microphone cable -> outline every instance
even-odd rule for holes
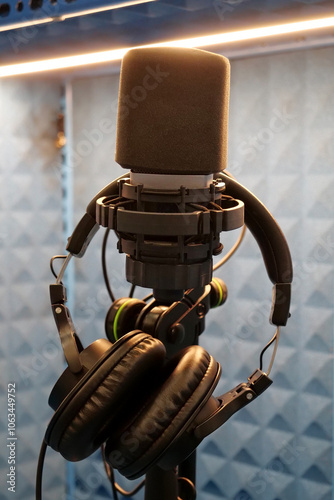
[[[228,261],[237,250],[241,244],[244,238],[246,231],[246,225],[244,225],[236,242],[235,243],[226,255],[217,263],[213,266],[213,271],[217,270],[219,268]],[[236,180],[235,176],[225,169],[224,174],[233,179]]]
[[[113,303],[116,300],[111,287],[107,269],[106,258],[106,252],[108,237],[111,230],[107,227],[103,240],[101,253],[101,257],[103,276],[106,287],[110,298]],[[244,225],[236,242],[224,257],[217,262],[213,267],[214,272],[227,262],[234,254],[238,249],[242,242],[245,236],[246,230],[246,225]],[[136,285],[132,285],[129,294],[129,298],[133,297]],[[150,294],[142,300],[146,301],[151,298],[154,294]],[[64,256],[57,256],[53,258],[64,258]],[[53,274],[55,274],[53,270]]]
[[[111,230],[107,228],[104,236],[101,251],[101,259],[103,276],[106,287],[110,298],[112,302],[115,302],[115,297],[111,287],[110,280],[108,274],[106,259],[106,251],[109,234]],[[129,298],[133,297],[135,289],[136,289],[136,285],[132,285],[128,296]],[[153,293],[150,293],[141,300],[145,301],[145,302],[153,297]],[[67,258],[61,255],[53,257],[53,259],[58,258]],[[57,277],[53,270],[51,266],[52,273]]]
[[[102,244],[102,251],[101,249],[102,257],[102,267],[103,275],[106,287],[111,300],[113,302],[115,301],[115,297],[111,288],[110,281],[108,275],[107,267],[106,262],[106,250],[108,238],[110,231],[108,227],[105,232],[105,233]]]
[[[246,231],[246,226],[245,224],[242,228],[241,232],[236,242],[235,243],[226,255],[218,262],[213,266],[213,271],[215,271],[228,261],[237,250],[241,244],[244,238]]]

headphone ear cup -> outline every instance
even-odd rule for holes
[[[118,432],[118,420],[121,414],[131,409],[133,399],[155,379],[160,371],[165,359],[165,348],[161,342],[144,333],[138,331],[129,333],[107,351],[102,357],[79,381],[60,404],[49,424],[45,436],[45,440],[54,450],[59,451],[64,458],[70,461],[77,461],[82,460],[92,454],[107,438],[112,427],[114,432]]]
[[[160,460],[168,452],[168,448],[178,440],[189,426],[211,395],[219,379],[220,366],[201,346],[190,346],[177,353],[166,365],[160,379],[159,386],[151,396],[142,406],[123,426],[111,431],[105,450],[106,458],[109,464],[129,479],[134,479],[146,473],[149,468]],[[192,450],[182,457],[182,461],[190,454]]]
[[[115,301],[108,310],[105,321],[105,330],[107,338],[112,342],[116,341],[128,332],[133,331],[136,327],[136,322],[139,315],[142,310],[147,304],[142,300],[131,298],[120,298]]]
[[[224,304],[227,298],[228,293],[227,291],[227,287],[225,283],[222,279],[215,277],[214,277],[211,282],[210,284],[211,288],[210,295],[210,308],[213,308],[221,305]]]

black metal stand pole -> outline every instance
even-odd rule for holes
[[[180,478],[185,478],[192,483],[192,487],[187,481],[181,480],[179,482],[179,497],[183,500],[196,500],[196,450],[179,466],[178,470],[179,474],[178,474]]]
[[[198,336],[204,329],[204,319],[205,313],[201,314],[199,307],[199,302],[207,302],[205,309],[206,312],[209,308],[209,290],[199,289],[187,291],[187,296],[188,302],[183,303],[179,302],[182,307],[175,315],[171,306],[170,310],[174,314],[171,321],[166,311],[164,314],[165,323],[161,320],[156,331],[149,332],[162,341],[169,349],[173,348],[172,354],[185,347],[198,344]],[[145,491],[145,500],[196,500],[196,450],[185,461],[180,464],[177,470],[166,471],[157,466],[152,467],[146,474]],[[173,343],[168,344],[168,334],[172,328],[171,324],[175,323],[179,325],[178,321],[182,322],[185,329],[185,337],[180,344],[179,349],[175,348]],[[146,309],[146,323],[144,329],[147,332],[147,326],[151,324],[147,320],[150,315],[150,309]],[[185,303],[188,309],[187,314],[184,313]],[[156,324],[156,317],[154,316],[154,324]],[[167,306],[170,307],[170,300]],[[177,336],[174,340],[178,340]]]
[[[196,490],[195,486],[196,476],[196,452],[192,452],[194,453],[178,467],[178,475],[175,470],[166,471],[157,466],[153,467],[146,475],[145,490],[145,495],[144,500],[196,500]],[[177,478],[183,478],[179,481]]]
[[[177,476],[174,470],[168,471],[163,471],[160,467],[156,466],[149,470],[146,475],[145,492],[145,500],[178,500],[178,483]]]

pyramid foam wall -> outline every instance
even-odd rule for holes
[[[62,194],[59,170],[59,153],[55,147],[57,114],[59,110],[60,88],[58,84],[34,80],[18,80],[10,79],[0,81],[0,201],[0,325],[1,331],[0,354],[1,375],[0,384],[1,476],[0,500],[17,497],[31,500],[35,499],[35,475],[40,444],[52,412],[47,403],[49,391],[63,368],[63,360],[48,301],[48,285],[53,280],[49,267],[50,256],[61,251],[62,231],[61,212]],[[65,472],[64,461],[54,453],[49,453],[45,464],[44,487],[50,500],[61,499],[65,490]],[[13,456],[7,446],[11,441],[8,430],[7,405],[7,384],[15,384],[15,432],[17,439],[13,450],[16,470],[15,493],[8,491],[7,477]]]
[[[292,316],[282,333],[276,361],[272,373],[274,384],[262,397],[240,412],[201,444],[198,455],[197,500],[331,500],[332,464],[333,344],[333,224],[334,145],[332,134],[334,124],[333,49],[327,48],[232,61],[228,169],[262,200],[274,215],[286,236],[291,249],[295,275],[293,287]],[[224,306],[210,312],[200,342],[222,365],[222,376],[217,392],[222,394],[247,378],[258,365],[259,353],[275,332],[268,321],[270,311],[272,286],[266,274],[259,250],[248,233],[239,251],[217,274],[227,282],[230,297]],[[102,186],[123,172],[113,161],[114,155],[118,75],[74,82],[74,149],[77,157],[74,171],[74,220],[79,220],[87,203]],[[85,344],[104,335],[104,318],[110,302],[106,294],[100,269],[101,233],[96,236],[84,259],[76,263],[76,315]],[[111,235],[111,244],[108,248],[108,264],[116,298],[128,293],[129,286],[124,279],[124,256],[118,254],[115,248],[116,241]],[[77,466],[77,488],[87,488],[87,475],[98,458]],[[95,491],[92,483],[90,491],[98,498],[108,498],[109,490],[97,471]],[[226,252],[238,236],[237,232],[221,235]],[[265,355],[265,369],[269,362],[269,355]]]

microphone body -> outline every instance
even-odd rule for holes
[[[132,49],[123,58],[120,81],[115,161],[123,167],[135,172],[170,174],[186,174],[191,175],[216,173],[226,168],[227,156],[228,108],[229,103],[230,65],[227,58],[198,49],[166,48]]]
[[[126,254],[126,278],[132,284],[153,289],[154,296],[165,302],[183,296],[184,290],[208,285],[212,278],[212,255],[218,255],[223,249],[218,237],[221,231],[234,229],[243,225],[243,203],[224,194],[225,184],[213,176],[226,167],[227,147],[227,132],[230,65],[226,57],[195,49],[167,48],[132,49],[124,57],[121,70],[115,161],[130,171],[128,177],[120,180],[118,195],[99,198],[96,207],[96,220],[98,224],[115,230],[119,238],[118,250]]]

